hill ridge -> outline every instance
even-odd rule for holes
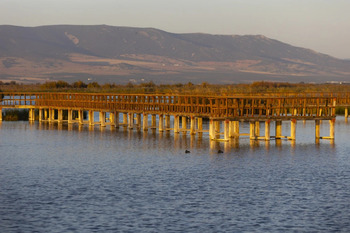
[[[305,48],[295,46],[261,35],[223,35],[203,33],[173,33],[154,28],[146,28],[100,25],[47,25],[35,27],[27,27],[8,25],[0,25],[0,78],[35,80],[66,78],[80,78],[85,74],[96,78],[100,77],[115,76],[117,80],[129,81],[135,77],[142,76],[156,81],[160,79],[175,82],[174,78],[181,80],[210,81],[210,77],[202,78],[200,76],[222,76],[223,81],[228,82],[238,81],[238,75],[246,76],[249,72],[252,77],[261,74],[265,75],[259,79],[266,79],[266,75],[277,76],[281,79],[288,79],[292,82],[300,79],[292,77],[309,77],[317,81],[321,81],[326,77],[342,79],[348,78],[350,73],[350,64],[349,60],[343,60]],[[243,77],[239,81],[244,82],[250,80]],[[132,71],[124,67],[133,67]]]

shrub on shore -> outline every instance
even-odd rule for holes
[[[8,109],[5,111],[3,111],[3,120],[6,121],[26,121],[28,120],[29,112],[27,109]]]

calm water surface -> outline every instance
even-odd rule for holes
[[[20,122],[1,122],[0,127],[0,232],[300,232],[350,232],[350,124],[344,123],[344,118],[338,117],[336,124],[336,139],[334,144],[326,140],[314,144],[314,122],[298,122],[296,144],[283,140],[280,145],[276,141],[252,143],[246,138],[228,143],[210,143],[206,134],[201,138],[188,135],[152,132],[140,133],[136,131],[105,129],[63,125]],[[328,122],[323,122],[321,134],[328,136]],[[284,134],[288,134],[289,124],[283,124]],[[248,125],[242,125],[241,132],[248,131]],[[218,154],[219,148],[225,152]],[[192,151],[186,154],[185,149]]]

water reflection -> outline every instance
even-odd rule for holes
[[[256,151],[263,150],[269,152],[273,147],[280,151],[287,147],[292,153],[296,148],[299,143],[305,143],[302,139],[292,140],[277,139],[267,140],[251,140],[247,137],[233,138],[226,142],[222,141],[209,140],[208,135],[202,133],[193,135],[182,132],[176,133],[167,130],[163,132],[160,132],[156,129],[150,129],[146,131],[134,129],[130,129],[124,126],[117,128],[109,126],[105,127],[101,127],[98,125],[91,125],[69,124],[63,123],[63,124],[43,122],[29,123],[28,126],[30,129],[35,127],[39,130],[75,131],[80,133],[89,132],[93,137],[98,131],[102,138],[106,135],[114,135],[118,137],[123,137],[125,140],[138,142],[139,141],[145,144],[152,144],[153,148],[164,148],[166,144],[175,150],[185,151],[186,150],[209,150],[211,154],[217,154],[218,151],[222,151],[225,153],[230,153],[241,148],[250,148],[251,151]],[[328,145],[333,149],[335,146],[335,141],[333,140],[316,139],[315,141],[310,141],[310,144],[323,145]],[[307,124],[300,127],[301,128],[305,127],[305,131],[309,131],[310,124]]]
[[[270,142],[271,141],[267,140],[265,142],[265,147],[266,151],[269,151],[270,149]]]
[[[339,125],[336,144],[330,140],[321,140],[315,145],[313,124],[307,124],[304,131],[300,130],[296,141],[284,140],[254,141],[244,137],[227,141],[210,141],[207,133],[201,136],[152,130],[145,132],[120,128],[114,131],[108,129],[100,130],[98,124],[94,127],[53,123],[29,124],[27,122],[1,123],[0,158],[0,179],[3,187],[0,192],[1,214],[7,217],[0,220],[3,232],[10,232],[14,229],[20,229],[26,232],[68,232],[73,230],[78,232],[95,231],[103,232],[111,230],[130,232],[142,232],[185,231],[191,228],[216,232],[225,231],[272,232],[277,229],[283,232],[298,231],[302,229],[308,232],[349,232],[349,175],[348,140],[346,136],[350,131],[349,126]],[[185,150],[191,151],[185,157]],[[67,214],[76,218],[68,218]]]
[[[282,140],[280,139],[275,139],[275,147],[280,148],[281,150],[282,144]]]

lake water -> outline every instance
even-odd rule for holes
[[[295,143],[288,140],[251,143],[249,139],[242,137],[239,141],[210,143],[206,133],[202,137],[153,131],[145,133],[120,129],[112,130],[108,127],[101,130],[97,125],[93,128],[43,123],[13,122],[1,122],[0,127],[0,232],[300,232],[350,232],[350,123],[345,123],[344,118],[338,117],[336,123],[336,141],[321,140],[319,144],[315,144],[314,131],[314,122],[297,122],[297,139]],[[321,134],[328,137],[328,121],[321,124]],[[283,123],[284,134],[289,134],[289,124]],[[248,132],[248,124],[242,124],[241,132]],[[220,148],[225,153],[217,153]]]

